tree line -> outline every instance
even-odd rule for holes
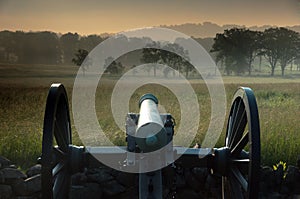
[[[289,29],[280,27],[281,28],[269,28],[263,31],[255,31],[244,28],[233,28],[225,30],[223,33],[219,33],[212,39],[193,38],[197,41],[212,55],[221,70],[229,75],[234,73],[238,75],[246,73],[251,74],[253,70],[255,59],[264,60],[268,63],[271,75],[273,77],[276,67],[280,67],[282,76],[284,76],[286,68],[288,64],[296,64],[300,70],[300,38],[299,33]],[[0,31],[0,63],[37,64],[73,64],[80,65],[91,50],[105,39],[107,39],[96,35],[81,36],[76,33],[57,34],[53,32],[45,31],[42,32]],[[149,45],[141,51],[140,63],[158,63],[165,64],[176,70],[181,72],[187,76],[193,71],[193,67],[189,63],[189,52],[185,51],[180,45],[173,43],[166,43],[154,42],[149,38],[143,38],[149,41]],[[122,73],[125,67],[123,62],[114,61],[107,69],[107,73]],[[141,42],[136,38],[126,38],[120,37],[120,46],[124,41]],[[157,66],[151,67],[149,64],[145,71],[153,70],[153,75],[156,75]],[[162,72],[166,76],[171,72],[166,70]],[[175,52],[181,56],[169,52]],[[107,63],[112,62],[107,59]]]
[[[216,35],[214,39],[214,43],[210,52],[215,53],[216,55],[216,62],[220,63],[221,67],[229,74],[233,72],[239,74],[247,72],[251,75],[254,59],[258,57],[264,57],[269,64],[271,76],[274,76],[275,67],[280,66],[282,76],[284,76],[287,65],[293,63],[297,64],[299,70],[300,62],[300,38],[299,33],[282,27],[279,28],[269,28],[262,32],[260,31],[254,31],[243,28],[234,28],[226,30],[222,33]]]
[[[80,49],[84,49],[88,52],[105,39],[100,37],[99,35],[95,35],[81,36],[76,33],[68,33],[61,35],[57,34],[53,32],[46,31],[40,32],[28,32],[18,31],[14,32],[10,31],[0,31],[0,62],[5,63],[32,64],[72,64],[72,60],[76,52]]]

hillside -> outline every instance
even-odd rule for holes
[[[262,31],[268,28],[273,27],[277,27],[275,26],[266,25],[262,26],[252,26],[248,27],[243,25],[227,24],[222,26],[211,22],[205,22],[203,23],[188,23],[176,25],[162,25],[161,27],[169,28],[186,34],[197,38],[215,37],[216,33],[222,33],[225,29],[229,29],[234,27],[243,28],[248,28],[252,30],[257,30]],[[299,32],[300,32],[300,25],[297,25],[293,26],[286,26],[286,28]]]

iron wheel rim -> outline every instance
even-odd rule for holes
[[[42,192],[43,198],[67,198],[70,186],[70,180],[71,174],[68,168],[69,160],[68,161],[69,146],[72,142],[71,137],[71,129],[69,112],[68,101],[66,91],[62,84],[52,84],[49,91],[47,99],[44,120],[43,136],[42,147],[42,161],[41,159],[42,167],[42,178],[41,176],[42,184]],[[54,140],[57,145],[55,146]]]
[[[258,198],[259,186],[260,156],[260,130],[258,109],[255,97],[253,92],[250,88],[242,87],[237,90],[234,96],[228,120],[225,142],[225,147],[229,149],[229,162],[227,175],[222,177],[222,198],[249,198],[253,199]],[[248,149],[248,152],[245,150]]]

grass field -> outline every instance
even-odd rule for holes
[[[61,82],[65,84],[70,98],[71,98],[72,86],[76,72],[78,68],[71,66],[46,66],[0,65],[0,154],[10,159],[22,168],[26,168],[30,165],[34,164],[41,151],[43,121],[45,105],[49,86],[54,82]],[[277,163],[281,160],[294,165],[300,153],[300,79],[294,78],[281,78],[277,77],[273,78],[263,77],[224,77],[225,88],[227,95],[227,110],[229,110],[232,97],[236,89],[240,86],[248,86],[253,89],[257,98],[259,109],[261,129],[262,160],[263,164],[270,165]],[[110,99],[112,90],[115,82],[115,78],[106,78],[98,87],[96,98],[96,109],[97,115],[103,118],[99,122],[107,134],[115,144],[121,145],[125,145],[125,135],[114,123],[110,108]],[[153,92],[159,99],[164,108],[176,118],[180,118],[179,105],[174,95],[168,90],[158,85],[148,85],[140,88],[135,92],[130,101],[130,109],[134,112],[138,111],[137,101],[141,95],[147,92]],[[194,79],[190,80],[199,100],[201,116],[200,126],[196,138],[193,143],[201,143],[209,123],[210,111],[210,99],[205,84],[199,80]],[[72,126],[73,134],[75,144],[81,144],[81,143],[74,126]],[[217,144],[217,147],[222,146],[224,141],[224,131]]]

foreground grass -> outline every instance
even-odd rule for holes
[[[300,151],[299,145],[300,141],[300,83],[294,80],[277,83],[268,81],[262,79],[256,83],[253,81],[241,79],[243,86],[248,86],[252,88],[256,95],[259,108],[261,128],[262,164],[271,165],[281,160],[290,164],[295,164]],[[32,86],[27,88],[20,85],[2,85],[0,91],[0,154],[7,157],[23,168],[25,168],[35,163],[41,152],[43,120],[44,111],[48,90],[48,86]],[[117,126],[113,120],[110,107],[110,102],[111,92],[114,86],[113,81],[106,81],[99,85],[96,97],[96,114],[102,118],[99,122],[109,138],[117,145],[125,145],[125,135]],[[158,97],[165,110],[171,113],[179,123],[180,114],[178,102],[173,94],[169,90],[157,85],[148,85],[140,88],[135,92],[130,101],[130,108],[132,112],[138,112],[138,107],[137,102],[140,96],[145,93],[151,92]],[[200,127],[193,143],[201,143],[208,127],[210,115],[210,99],[205,84],[194,81],[193,86],[199,100],[201,116]],[[232,97],[235,91],[241,84],[234,77],[234,81],[225,78],[225,85],[228,103],[227,110],[229,110]],[[76,144],[82,144],[73,125],[73,142]],[[217,144],[217,148],[223,146],[225,128],[221,137]],[[67,89],[69,94],[70,99],[72,90],[69,84]]]

